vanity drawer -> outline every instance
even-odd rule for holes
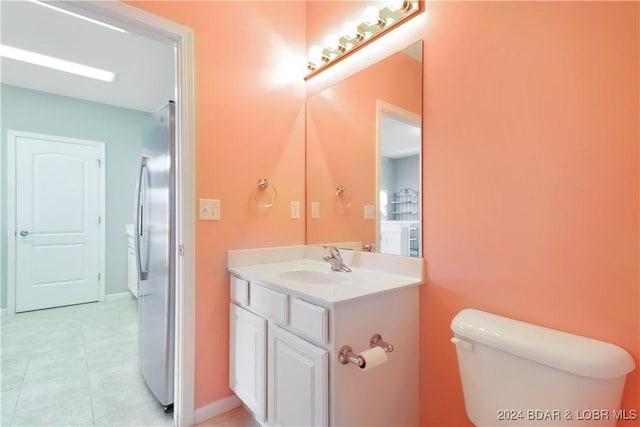
[[[236,303],[242,306],[248,306],[249,285],[248,281],[231,275],[231,288],[230,292],[231,300]]]
[[[290,307],[290,327],[301,334],[316,341],[324,344],[328,342],[328,309],[315,305],[294,297],[292,297]]]
[[[282,324],[286,324],[287,315],[287,295],[254,283],[250,283],[249,306],[258,313]]]

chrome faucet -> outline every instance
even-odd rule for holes
[[[331,264],[331,269],[334,271],[351,272],[351,269],[345,265],[339,251],[336,247],[328,247],[329,251],[329,256],[323,257],[323,260]]]

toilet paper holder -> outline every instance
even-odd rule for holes
[[[338,355],[338,359],[341,364],[346,364],[351,363],[362,369],[367,365],[363,357],[358,354],[354,353],[352,347],[348,345],[345,345],[340,348]],[[393,345],[383,340],[382,336],[377,333],[371,336],[369,343],[369,348],[380,347],[387,353],[392,352],[394,349]]]

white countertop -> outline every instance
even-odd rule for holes
[[[318,301],[333,304],[361,297],[395,290],[404,287],[422,285],[422,281],[423,259],[379,254],[348,251],[340,251],[346,264],[351,268],[352,272],[337,272],[331,271],[329,263],[322,261],[322,256],[328,253],[325,249],[311,246],[295,246],[291,247],[256,249],[241,251],[229,251],[228,267],[230,272],[247,280],[261,282],[292,293],[309,297]],[[287,273],[296,270],[311,270],[325,274],[330,283],[322,283],[293,279]]]

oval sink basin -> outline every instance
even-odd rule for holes
[[[330,270],[321,270],[300,268],[302,269],[295,269],[284,272],[279,275],[284,279],[312,284],[333,284],[347,281],[349,279],[346,275],[350,273],[337,272]]]

